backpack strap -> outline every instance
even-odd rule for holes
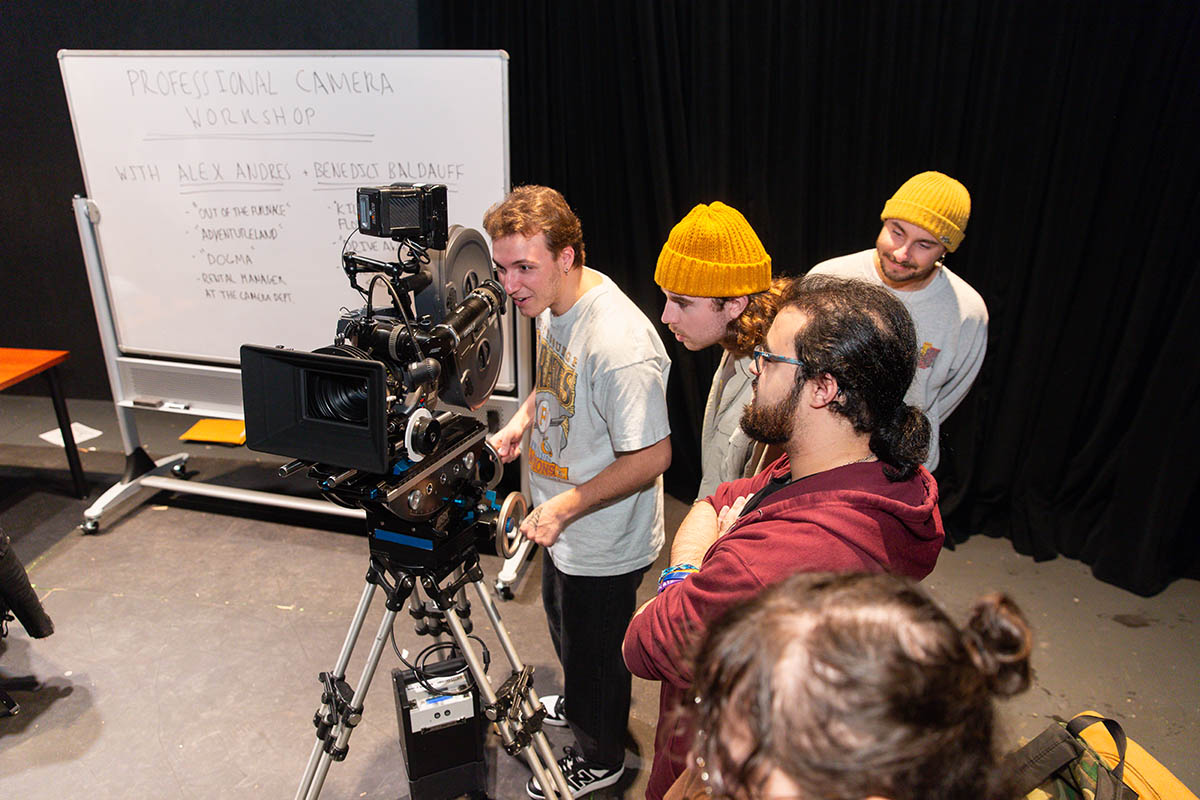
[[[1082,731],[1093,724],[1099,722],[1104,725],[1112,738],[1116,747],[1118,762],[1111,770],[1114,778],[1118,781],[1123,781],[1123,773],[1126,755],[1127,739],[1121,726],[1114,720],[1087,714],[1080,714],[1073,718],[1067,725],[1066,729],[1072,736],[1079,737]]]
[[[1114,721],[1091,715],[1080,715],[1066,725],[1056,723],[1050,726],[1034,739],[1005,758],[1002,767],[1014,795],[1023,796],[1028,795],[1069,764],[1091,749],[1078,735],[1079,731],[1096,722],[1104,723],[1117,746],[1120,759],[1117,769],[1109,770],[1099,756],[1095,756],[1100,766],[1096,779],[1095,800],[1137,800],[1138,794],[1122,781],[1123,767],[1127,740],[1119,724]]]
[[[1081,743],[1061,725],[1055,722],[1034,739],[1005,757],[1002,768],[1014,795],[1021,796],[1029,794],[1057,771],[1078,757],[1082,751]]]

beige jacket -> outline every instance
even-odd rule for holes
[[[732,359],[732,373],[725,381],[721,380],[731,360],[730,352],[725,351],[714,376],[706,404],[701,436],[702,479],[696,498],[704,498],[713,492],[719,484],[744,477],[744,472],[751,457],[754,443],[741,429],[739,423],[743,409],[752,399],[752,375],[750,371],[751,357]]]

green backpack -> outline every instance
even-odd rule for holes
[[[1067,723],[1055,723],[1034,739],[1007,757],[1004,762],[1005,773],[1012,782],[1015,794],[1035,800],[1137,800],[1138,794],[1123,782],[1126,744],[1126,737],[1119,724],[1112,720],[1088,715],[1079,715]],[[1103,722],[1117,746],[1118,762],[1112,769],[1080,736],[1081,730],[1096,722]]]

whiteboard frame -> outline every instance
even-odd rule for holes
[[[97,532],[102,518],[153,491],[164,489],[351,517],[363,517],[362,510],[343,508],[322,500],[312,500],[164,477],[181,473],[189,454],[179,453],[152,462],[143,449],[133,415],[136,397],[149,396],[165,401],[154,410],[198,416],[243,419],[239,367],[177,357],[151,357],[141,351],[121,351],[106,272],[95,229],[101,212],[88,197],[77,195],[72,202],[126,460],[125,476],[84,512],[83,530]],[[499,58],[502,70],[503,160],[504,191],[511,188],[508,69],[509,54],[502,50],[291,50],[287,51],[247,50],[146,51],[142,50],[63,50],[58,53],[59,62],[72,57],[265,57],[419,57],[426,56]],[[501,424],[511,418],[532,390],[532,323],[510,307],[508,336],[512,334],[515,384],[512,392],[497,391],[476,414],[483,419],[497,413]],[[76,122],[66,71],[61,71],[73,128]],[[87,172],[80,140],[76,135],[77,151],[86,186]],[[521,490],[528,494],[528,471],[521,469]]]
[[[449,58],[497,60],[500,68],[501,152],[502,159],[501,192],[506,194],[511,188],[510,126],[508,74],[509,55],[503,50],[189,50],[113,50],[61,49],[57,54],[86,195],[93,193],[91,174],[79,130],[79,114],[65,62],[73,59],[172,58],[270,58],[274,59],[339,58]],[[236,354],[222,356],[211,353],[188,352],[186,348],[160,349],[122,335],[122,318],[113,293],[108,289],[106,296],[118,347],[123,356],[142,356],[170,363],[203,363],[238,368]],[[502,374],[498,390],[502,394],[521,393],[518,369],[523,359],[517,354],[520,325],[512,325],[504,332],[505,340],[513,342],[513,371],[511,375]],[[101,269],[107,282],[111,275],[101,258]],[[178,398],[159,397],[175,405],[184,401]],[[100,220],[94,209],[91,216],[93,225]],[[222,413],[218,404],[216,416],[229,415],[228,408]],[[332,326],[335,309],[330,309]],[[477,223],[465,226],[478,228]]]

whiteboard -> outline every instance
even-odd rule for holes
[[[160,52],[63,50],[59,58],[87,192],[100,216],[95,228],[119,348],[122,353],[237,365],[239,346],[249,342],[310,350],[331,343],[340,309],[363,304],[342,271],[340,257],[347,236],[354,234],[348,249],[379,260],[395,260],[395,243],[358,234],[354,189],[403,181],[447,184],[449,222],[479,229],[485,209],[505,196],[509,186],[507,56],[503,51],[294,51]],[[502,388],[514,385],[512,337],[507,330]]]

